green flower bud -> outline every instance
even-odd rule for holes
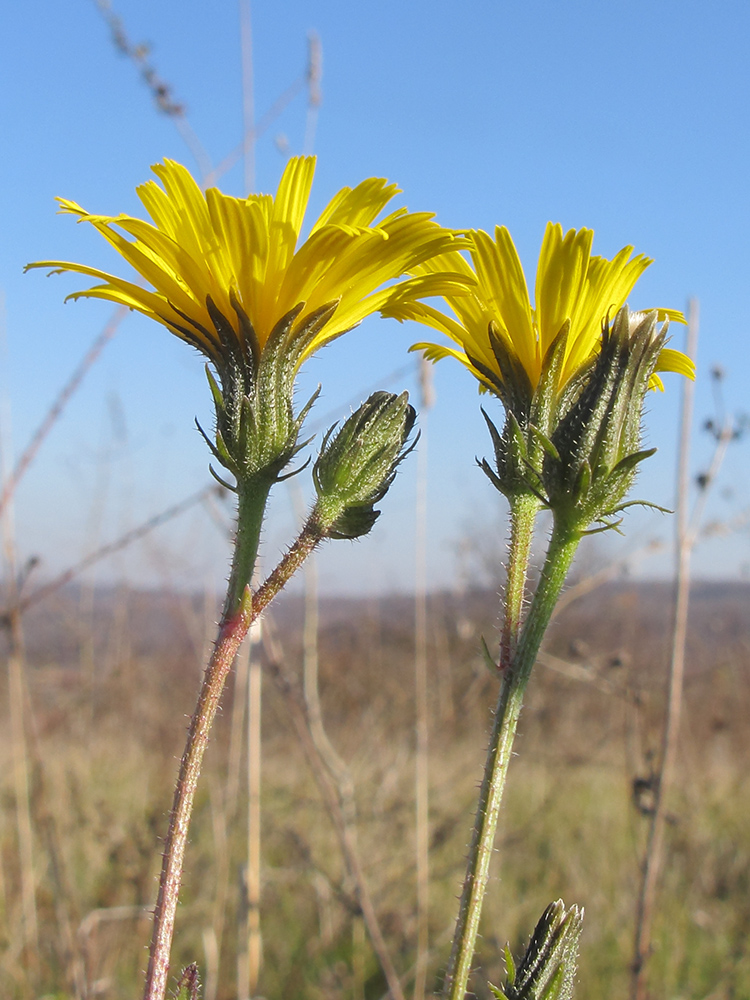
[[[353,539],[368,533],[380,513],[373,506],[384,497],[394,478],[399,464],[417,442],[406,448],[406,443],[416,421],[416,411],[408,402],[408,392],[397,396],[380,390],[372,394],[334,435],[335,425],[325,435],[319,456],[313,468],[313,477],[317,494],[316,515],[327,537]]]
[[[506,948],[507,982],[501,989],[490,984],[490,988],[497,1000],[572,1000],[576,973],[579,943],[583,921],[583,910],[574,905],[567,912],[561,899],[548,906],[537,925],[523,959],[516,968],[509,950]]]
[[[624,508],[623,500],[635,477],[637,465],[656,450],[640,450],[642,412],[644,399],[666,338],[667,322],[657,327],[657,312],[632,313],[624,306],[617,314],[611,327],[605,323],[600,353],[579,380],[580,391],[574,398],[559,409],[557,422],[549,437],[538,433],[545,452],[542,468],[542,491],[559,524],[571,531],[582,533],[595,521],[603,521]]]

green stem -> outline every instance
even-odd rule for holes
[[[444,1000],[464,1000],[475,949],[483,900],[487,884],[500,805],[525,689],[540,646],[579,541],[579,534],[559,531],[556,525],[553,532],[543,570],[511,665],[504,673],[482,782],[451,956],[443,990]],[[511,599],[516,603],[520,596],[515,593]]]
[[[521,627],[526,583],[535,520],[540,507],[540,502],[533,494],[523,494],[510,500],[510,518],[511,526],[507,570],[507,579],[504,598],[504,610],[499,665],[501,672],[506,670],[512,662],[515,652]]]
[[[250,607],[244,596],[250,583],[256,560],[264,511],[271,485],[270,481],[255,479],[238,486],[238,517],[233,560],[224,610],[215,647],[206,670],[195,710],[191,720],[179,771],[164,849],[149,957],[144,1000],[163,1000],[167,988],[171,947],[192,809],[203,759],[225,682],[238,649],[252,622],[262,608]]]
[[[236,613],[241,604],[246,587],[251,583],[257,557],[261,531],[267,500],[273,480],[255,477],[244,483],[238,483],[238,506],[237,523],[232,564],[223,615],[224,619]]]

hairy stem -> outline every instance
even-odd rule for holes
[[[242,603],[246,588],[250,585],[257,557],[261,531],[267,501],[272,483],[259,478],[253,478],[246,484],[238,484],[238,512],[232,564],[228,585],[222,623],[238,611]]]
[[[554,529],[541,577],[511,663],[504,671],[470,845],[469,855],[450,961],[443,989],[444,1000],[464,1000],[473,959],[501,801],[525,689],[542,640],[578,544],[579,538]],[[515,594],[508,598],[520,608],[521,595]],[[517,581],[520,575],[514,570],[513,575]],[[508,635],[512,641],[512,627]]]
[[[314,510],[299,536],[283,557],[279,563],[252,597],[253,621],[279,592],[290,578],[300,567],[317,546],[326,536],[325,531],[318,519]]]
[[[533,534],[533,527],[541,503],[534,495],[524,495],[512,499],[510,513],[511,529],[508,558],[499,666],[502,673],[511,663],[515,653],[522,622],[524,596]]]
[[[216,644],[205,673],[196,708],[191,720],[179,771],[164,849],[144,996],[144,1000],[164,1000],[168,982],[170,953],[189,827],[197,784],[210,733],[226,680],[238,649],[250,626],[324,536],[314,517],[309,520],[296,542],[259,591],[250,600],[249,585],[256,559],[262,522],[270,485],[254,481],[239,489],[238,520],[235,548],[226,601]]]
[[[217,711],[224,684],[239,646],[251,623],[251,616],[247,610],[222,619],[218,639],[205,673],[196,708],[190,723],[184,752],[181,761],[164,849],[144,996],[145,1000],[163,1000],[167,988],[170,953],[187,839],[196,788],[212,724]]]

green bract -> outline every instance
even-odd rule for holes
[[[506,407],[506,421],[501,433],[485,413],[494,448],[494,468],[485,460],[479,463],[497,489],[510,499],[525,494],[535,494],[544,505],[553,511],[560,527],[580,535],[595,521],[602,521],[622,510],[624,497],[633,482],[638,464],[655,450],[640,450],[642,406],[666,339],[668,320],[658,326],[658,311],[630,313],[624,305],[611,325],[604,323],[600,352],[559,391],[555,388],[569,330],[567,323],[548,350],[538,384],[525,406]]]
[[[301,330],[293,325],[303,306],[298,306],[281,319],[270,335],[262,351],[251,351],[247,357],[239,348],[237,340],[227,333],[223,318],[209,302],[217,333],[225,347],[217,366],[218,384],[207,365],[206,371],[213,397],[216,416],[215,444],[199,427],[215,458],[242,484],[260,476],[271,484],[281,478],[281,472],[305,443],[298,442],[301,426],[318,392],[314,395],[296,416],[293,406],[294,379],[300,355],[336,311],[336,303],[325,306],[309,317]],[[235,301],[235,308],[248,342],[255,342],[253,329],[246,315]]]
[[[582,534],[593,521],[603,521],[624,508],[623,500],[634,479],[637,465],[656,450],[640,450],[643,402],[665,341],[668,323],[657,326],[657,312],[630,313],[626,305],[617,314],[613,323],[604,325],[601,350],[583,378],[578,396],[562,414],[550,438],[540,436],[545,452],[541,476],[545,503],[553,512],[558,525],[569,532]]]
[[[543,441],[550,436],[577,383],[577,377],[561,389],[558,385],[571,323],[567,320],[547,351],[537,384],[533,390],[521,367],[516,370],[516,378],[508,382],[501,397],[507,417],[501,434],[483,409],[483,413],[490,432],[495,452],[495,470],[491,468],[486,459],[479,464],[498,490],[509,498],[531,493],[538,494],[541,488],[541,470],[544,454]],[[512,360],[505,349],[502,341],[490,325],[489,335],[499,362],[510,365]]]
[[[548,906],[537,925],[523,959],[516,968],[510,952],[506,949],[507,981],[503,988],[489,986],[497,1000],[572,1000],[579,944],[583,920],[583,910],[574,905],[567,912],[561,899]]]

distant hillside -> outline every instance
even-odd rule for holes
[[[28,663],[73,668],[84,658],[107,659],[121,645],[134,657],[168,657],[177,670],[182,662],[192,671],[202,662],[219,613],[219,603],[202,596],[118,588],[98,588],[94,593],[72,585],[29,609],[23,618]],[[639,676],[639,683],[661,676],[666,660],[672,608],[672,585],[667,583],[630,581],[603,585],[566,606],[548,631],[547,651],[572,660],[609,661],[613,670],[627,662]],[[700,581],[693,586],[690,603],[688,674],[699,673],[715,667],[721,656],[747,659],[750,652],[750,583]],[[403,596],[371,598],[324,597],[320,603],[321,646],[333,650],[354,649],[364,637],[392,649],[407,650],[412,640],[413,600]],[[430,627],[452,645],[459,644],[462,658],[474,650],[478,656],[480,634],[491,643],[499,613],[499,598],[489,591],[469,591],[460,595],[439,592],[429,598]],[[304,609],[302,596],[283,597],[271,609],[272,618],[291,649],[299,648]]]

